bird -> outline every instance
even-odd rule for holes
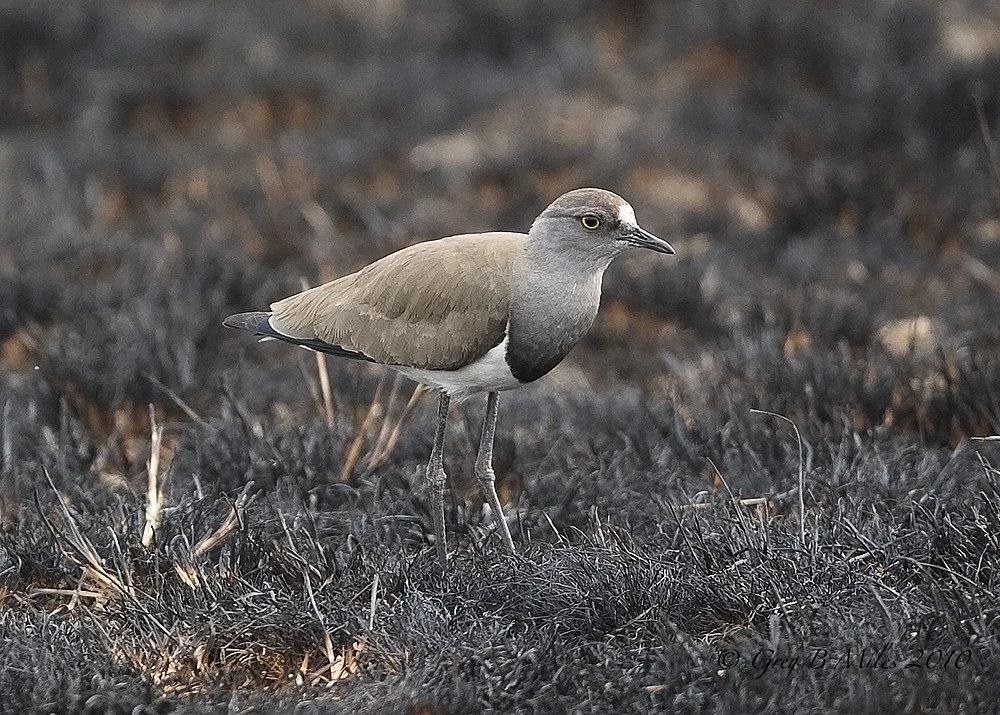
[[[639,226],[632,206],[616,193],[598,188],[582,188],[560,195],[539,214],[526,234],[513,232],[470,233],[416,243],[377,260],[355,272],[272,303],[269,311],[242,312],[225,318],[223,326],[247,331],[262,341],[280,341],[330,355],[384,365],[438,393],[437,417],[426,475],[430,488],[436,555],[443,567],[447,565],[444,495],[447,477],[443,467],[444,439],[450,404],[486,392],[487,400],[474,473],[508,550],[516,551],[496,489],[492,459],[500,393],[533,383],[556,367],[590,328],[598,313],[604,272],[616,257],[634,247],[674,255],[674,247]]]

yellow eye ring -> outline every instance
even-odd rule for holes
[[[592,214],[588,214],[581,217],[581,223],[585,229],[592,231],[600,227],[600,219]]]

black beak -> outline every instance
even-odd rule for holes
[[[637,226],[633,228],[629,228],[623,240],[627,243],[636,247],[649,249],[659,253],[673,255],[676,253],[673,247],[667,242],[657,237],[641,228]]]

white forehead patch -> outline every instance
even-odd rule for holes
[[[619,209],[619,218],[622,223],[633,226],[637,226],[637,222],[634,210],[628,203],[623,203]]]

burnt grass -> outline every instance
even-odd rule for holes
[[[224,711],[980,711],[994,708],[1000,649],[1000,443],[971,439],[1000,433],[1000,180],[990,159],[1000,127],[1000,18],[991,2],[487,3],[239,3],[6,2],[0,13],[0,711]],[[459,406],[446,442],[451,567],[442,573],[434,559],[423,465],[429,450],[434,401],[426,395],[404,410],[414,388],[365,365],[329,360],[331,414],[324,409],[315,357],[224,332],[220,320],[347,271],[412,242],[468,230],[521,229],[562,190],[602,185],[628,196],[645,225],[679,247],[677,259],[632,255],[609,271],[599,323],[568,360],[537,386],[502,396],[495,468],[519,553],[505,554],[470,476],[483,401]],[[148,506],[160,491],[157,528],[142,542]],[[147,498],[150,455],[159,461],[153,499]]]

